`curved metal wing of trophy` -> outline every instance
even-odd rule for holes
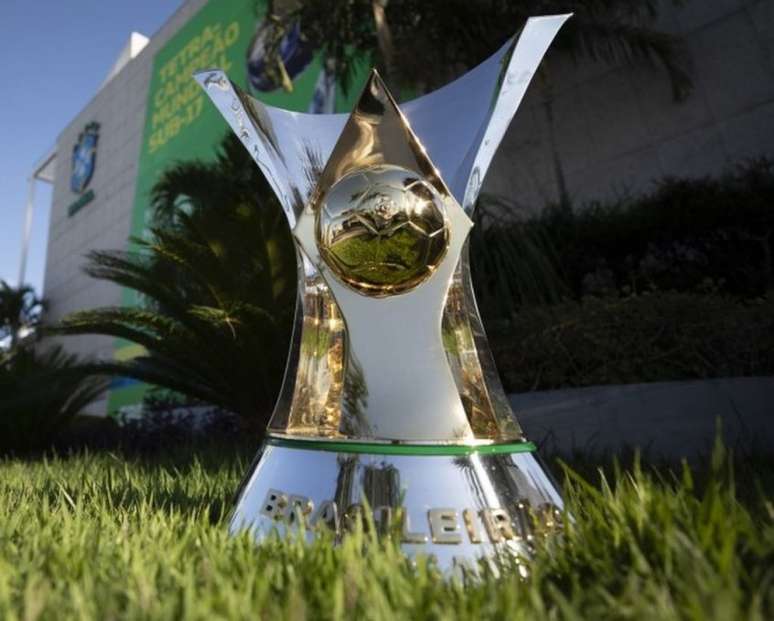
[[[444,87],[401,105],[401,110],[438,169],[453,195],[467,213],[471,213],[490,163],[548,47],[570,14],[529,18],[520,33],[510,39],[494,54],[478,66]],[[231,82],[222,70],[197,71],[195,78],[205,90],[232,129],[240,138],[266,176],[281,202],[292,228],[333,148],[349,115],[345,114],[303,114],[269,106],[247,95]]]
[[[465,240],[473,209],[490,162],[548,46],[569,15],[530,18],[521,32],[481,65],[439,90],[397,107],[378,79],[372,77],[354,114],[310,115],[269,107],[243,93],[219,70],[201,72],[195,76],[260,167],[280,201],[303,252],[299,259],[300,293],[296,323],[285,382],[268,431],[276,435],[346,439],[452,443],[501,442],[522,438],[494,366],[472,292]],[[427,204],[437,207],[449,238],[444,260],[435,265],[426,284],[379,301],[380,316],[368,318],[370,296],[352,291],[355,280],[335,271],[342,258],[327,250],[322,258],[313,242],[324,195],[351,172],[371,168],[369,180],[378,186],[384,180],[379,166],[399,166],[423,183],[432,177]],[[405,360],[388,362],[373,344],[374,331],[399,337],[389,347],[398,352],[409,346]],[[423,363],[407,364],[420,350],[426,353],[430,383],[409,391],[409,381]],[[377,205],[368,218],[357,223],[375,233],[375,220],[385,220]],[[327,233],[332,240],[343,237],[340,222]],[[418,403],[434,403],[436,411],[416,411]],[[435,217],[417,227],[429,235]],[[447,364],[440,365],[436,343],[441,343]],[[395,160],[377,155],[386,151],[403,154]],[[384,411],[392,380],[391,413]],[[436,317],[431,298],[443,306]],[[396,136],[402,136],[403,144],[386,144]],[[407,151],[413,152],[413,165],[406,164]],[[379,326],[386,315],[392,327]],[[379,101],[376,112],[368,107]]]
[[[433,92],[401,105],[402,110],[416,134],[421,138],[426,149],[454,196],[468,214],[472,213],[491,161],[534,76],[543,57],[559,30],[571,14],[530,17],[521,32],[510,39],[494,54],[478,66],[451,83]]]
[[[223,71],[217,69],[197,72],[194,76],[220,112],[225,120],[247,149],[265,176],[281,204],[291,228],[296,225],[296,221],[311,193],[348,116],[347,114],[325,114],[315,115],[294,112],[266,105],[248,95],[230,81]]]

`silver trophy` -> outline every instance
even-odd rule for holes
[[[282,206],[298,249],[299,294],[294,332],[283,387],[269,425],[263,451],[243,484],[231,521],[232,533],[248,527],[259,540],[274,531],[290,533],[303,521],[311,538],[318,528],[331,528],[338,538],[371,512],[370,524],[385,530],[394,523],[406,554],[432,554],[443,569],[506,552],[529,558],[535,540],[561,527],[562,497],[535,457],[535,446],[526,440],[499,381],[474,298],[469,269],[467,240],[473,209],[491,160],[548,46],[569,15],[530,18],[521,32],[486,61],[448,86],[399,106],[374,70],[352,114],[311,115],[270,107],[243,93],[219,70],[201,71],[195,76],[265,175]]]

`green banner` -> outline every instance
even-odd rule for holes
[[[270,105],[305,112],[349,111],[365,79],[365,73],[346,97],[336,88],[319,55],[306,48],[299,28],[292,29],[284,38],[280,50],[293,87],[291,92],[286,90],[266,76],[262,45],[267,32],[263,20],[266,2],[253,0],[211,0],[178,31],[155,55],[152,68],[131,222],[131,237],[147,238],[151,219],[150,192],[164,170],[175,162],[195,159],[206,160],[214,157],[214,149],[229,129],[218,112],[192,77],[194,71],[210,68],[222,68],[236,84]],[[112,384],[108,404],[108,412],[131,414],[139,409],[147,386],[130,380],[117,380]],[[115,359],[127,360],[144,352],[140,346],[119,339],[116,344]],[[134,306],[143,304],[134,290],[123,289],[123,305]]]

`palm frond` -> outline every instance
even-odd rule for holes
[[[272,408],[283,372],[296,295],[295,286],[296,256],[285,219],[265,180],[236,137],[230,136],[223,140],[215,161],[178,163],[163,173],[151,193],[156,217],[147,239],[134,240],[134,252],[101,251],[89,253],[86,272],[93,277],[106,280],[141,293],[145,302],[141,308],[111,307],[79,312],[66,317],[55,329],[58,334],[103,334],[142,345],[145,353],[131,360],[94,362],[90,369],[95,373],[132,377],[238,413],[252,427],[262,429]]]
[[[76,357],[66,353],[57,345],[37,352],[34,348],[20,347],[0,365],[0,452],[47,448],[55,437],[73,417],[80,413],[103,393],[107,386],[107,381],[79,363]]]

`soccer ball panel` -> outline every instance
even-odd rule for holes
[[[316,221],[317,242],[323,259],[338,278],[361,293],[381,297],[405,292],[418,286],[428,278],[445,256],[449,234],[443,202],[437,191],[414,172],[393,166],[379,166],[346,175],[331,188],[322,201]]]

